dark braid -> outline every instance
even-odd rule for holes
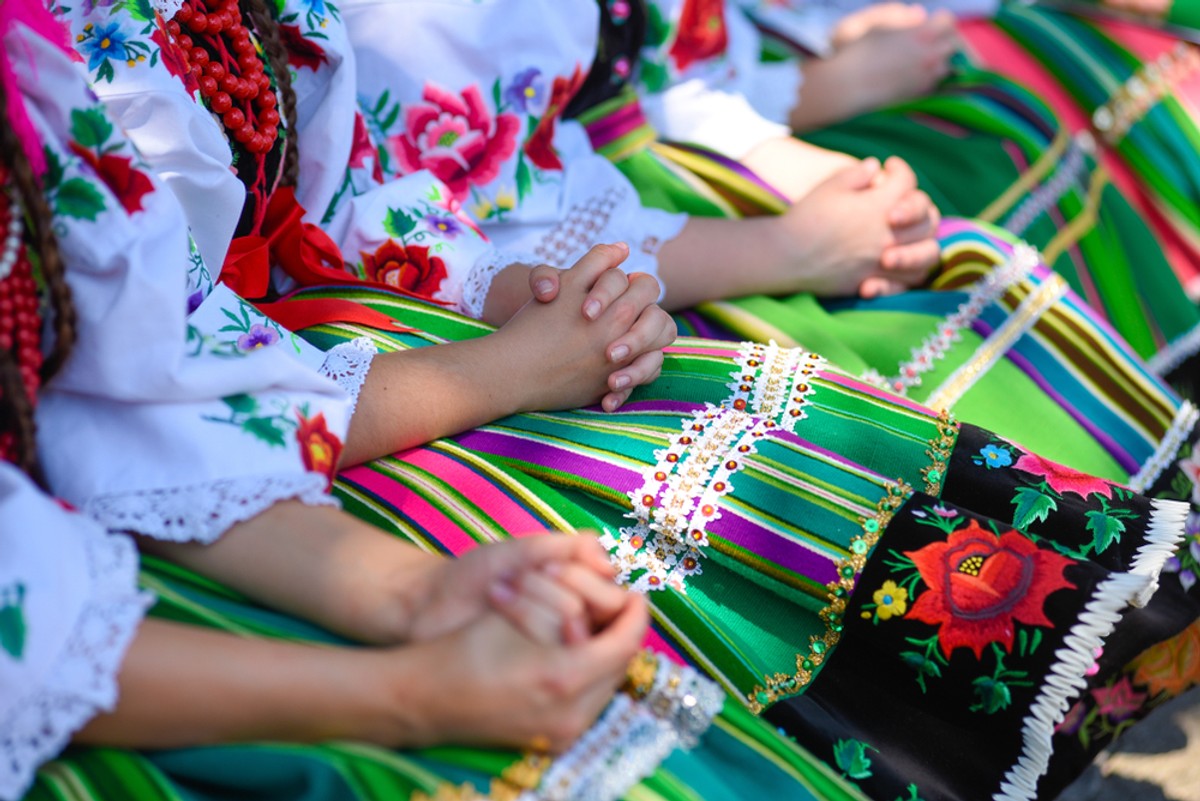
[[[25,213],[28,254],[36,257],[48,292],[55,334],[53,349],[42,364],[41,378],[44,385],[63,365],[76,339],[76,316],[62,261],[53,232],[52,213],[24,150],[6,119],[0,126],[0,154],[15,186],[17,203],[13,213]],[[29,396],[19,371],[14,342],[11,350],[0,351],[0,432],[14,436],[14,463],[44,486],[36,454],[34,399]],[[0,108],[7,107],[7,98],[0,82]]]
[[[613,19],[607,0],[597,0],[600,13],[600,27],[597,51],[595,59],[584,83],[572,99],[564,114],[564,118],[573,118],[617,95],[624,89],[627,82],[615,73],[614,67],[619,59],[624,58],[630,69],[635,69],[645,39],[647,27],[647,11],[644,0],[629,0],[630,16],[621,23]]]
[[[296,186],[299,167],[296,114],[296,99],[288,63],[288,53],[284,44],[281,31],[273,13],[268,9],[265,0],[241,0],[243,12],[248,15],[262,45],[275,78],[279,97],[279,106],[285,122],[285,149],[281,183],[285,186]]]

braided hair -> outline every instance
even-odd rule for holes
[[[10,178],[10,185],[15,195],[14,214],[24,213],[27,253],[39,265],[54,330],[53,347],[41,365],[40,378],[43,385],[62,367],[76,339],[76,316],[65,274],[65,268],[54,236],[51,210],[23,148],[7,119],[0,124],[0,159]],[[18,343],[15,339],[8,348],[0,348],[0,434],[7,434],[13,438],[13,463],[45,487],[45,482],[37,459],[34,408],[36,401],[22,379],[18,361]],[[8,107],[6,93],[0,81],[0,108]]]
[[[596,56],[586,80],[570,102],[564,114],[565,118],[572,118],[618,95],[624,88],[626,79],[617,73],[616,66],[622,60],[631,74],[635,66],[646,35],[647,21],[647,12],[644,0],[627,0],[628,14],[625,18],[618,20],[612,14],[609,0],[596,0],[600,13],[600,29]]]

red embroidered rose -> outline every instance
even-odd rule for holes
[[[313,41],[305,37],[297,25],[281,24],[279,28],[282,40],[287,52],[288,64],[297,68],[306,68],[315,72],[321,64],[328,63],[328,59],[323,49]]]
[[[156,26],[150,38],[160,48],[160,59],[171,75],[182,80],[189,93],[198,92],[199,84],[197,79],[190,69],[189,55],[175,42],[168,36],[163,26],[163,22],[160,16],[156,15]]]
[[[693,63],[717,56],[725,52],[728,42],[723,3],[719,0],[686,0],[680,16],[676,37],[668,52],[680,72],[684,71]]]
[[[563,170],[563,165],[553,146],[553,140],[556,123],[571,100],[583,84],[585,76],[578,64],[570,79],[559,76],[554,79],[550,98],[545,112],[526,141],[524,147],[524,151],[534,165],[544,170]]]
[[[443,182],[459,200],[467,196],[469,185],[484,185],[496,178],[503,162],[515,153],[519,119],[510,112],[491,117],[477,86],[468,87],[460,96],[429,82],[423,93],[424,103],[410,105],[405,112],[405,132],[389,138],[389,142],[403,173],[409,173],[427,169]]]
[[[951,534],[946,542],[935,542],[906,555],[912,559],[929,589],[918,597],[905,617],[940,626],[938,636],[943,653],[948,657],[955,648],[968,647],[981,659],[983,647],[993,642],[1001,643],[1006,650],[1011,650],[1015,623],[1053,627],[1043,610],[1046,597],[1057,590],[1074,587],[1062,573],[1071,560],[1052,551],[1040,548],[1018,532],[1009,530],[999,537],[983,529],[973,519],[968,526]]]
[[[296,433],[296,438],[300,446],[302,459],[307,470],[325,475],[332,482],[343,447],[341,440],[329,430],[323,412],[310,419],[301,414],[297,415],[299,424]]]
[[[412,245],[406,247],[393,240],[388,240],[372,254],[361,252],[363,266],[367,279],[403,289],[415,294],[432,298],[448,274],[441,257],[430,256],[428,247]]]
[[[1050,487],[1061,495],[1069,491],[1085,499],[1091,492],[1111,499],[1112,485],[1101,479],[1054,462],[1031,453],[1027,453],[1021,456],[1015,465],[1016,469],[1042,476]]]
[[[133,168],[131,158],[109,154],[98,156],[92,151],[73,142],[70,149],[87,162],[118,200],[126,211],[131,214],[142,210],[141,199],[154,190],[153,184],[145,174]]]
[[[382,172],[376,148],[372,140],[364,119],[361,113],[355,112],[355,124],[349,163],[350,168],[360,169],[366,165],[368,159],[373,160],[372,176],[376,181],[383,182]]]

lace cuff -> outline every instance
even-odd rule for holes
[[[467,276],[463,287],[459,310],[464,314],[475,319],[482,319],[485,305],[492,284],[497,274],[512,264],[537,265],[543,263],[542,259],[532,253],[502,251],[492,248],[478,259]]]
[[[351,400],[349,413],[353,416],[360,392],[374,358],[378,351],[373,342],[368,337],[359,337],[349,342],[340,344],[329,350],[319,371],[322,375],[332,380],[350,396]]]
[[[153,597],[136,589],[138,558],[133,542],[121,535],[98,535],[87,538],[85,557],[91,592],[62,648],[39,688],[14,706],[6,718],[0,720],[0,799],[19,798],[32,781],[38,767],[62,751],[75,731],[101,711],[112,710],[117,698],[117,676],[120,664]]]
[[[308,505],[338,506],[337,500],[328,495],[328,477],[316,472],[294,472],[284,474],[248,476],[196,485],[99,496],[86,501],[83,511],[106,528],[133,532],[158,539],[175,542],[195,541],[206,544],[216,541],[233,525],[256,516],[280,501],[296,499]]]

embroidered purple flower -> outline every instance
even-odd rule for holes
[[[503,100],[508,103],[521,113],[530,114],[538,114],[543,110],[546,99],[546,87],[540,70],[532,67],[517,74],[503,94]]]
[[[1072,734],[1076,732],[1084,720],[1086,715],[1086,709],[1085,705],[1082,701],[1078,701],[1073,705],[1064,718],[1062,722],[1058,724],[1055,729],[1056,733],[1065,734]]]
[[[939,505],[932,507],[932,511],[939,517],[947,519],[952,519],[958,516],[958,510],[949,509],[939,504]]]
[[[248,332],[237,338],[237,347],[242,351],[252,351],[275,344],[280,338],[279,334],[273,329],[260,324],[253,324]]]
[[[1177,464],[1179,468],[1188,478],[1192,483],[1192,501],[1195,503],[1200,503],[1200,443],[1193,446],[1191,457],[1180,460]]]
[[[87,59],[88,71],[95,71],[109,58],[126,61],[126,34],[120,30],[119,22],[113,22],[85,27],[85,33],[77,37],[78,48]]]
[[[443,235],[448,239],[454,238],[463,231],[463,225],[457,218],[452,215],[429,214],[423,219],[429,227]]]
[[[202,290],[196,290],[187,298],[187,312],[189,315],[195,311],[200,306],[204,299],[204,294]]]
[[[1012,454],[1006,449],[993,444],[989,444],[981,449],[978,456],[983,459],[982,463],[990,469],[997,468],[1006,467],[1012,464]],[[977,463],[980,463],[977,458]]]

